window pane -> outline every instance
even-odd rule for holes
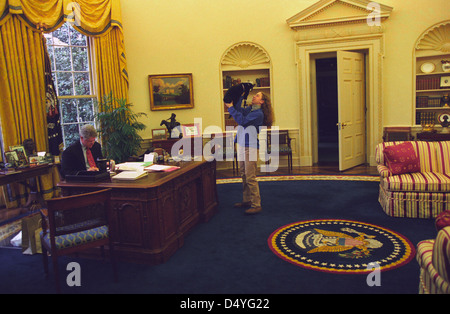
[[[52,75],[56,86],[59,99],[61,115],[61,122],[63,130],[64,146],[67,147],[71,144],[79,139],[79,126],[86,123],[94,123],[94,102],[95,96],[91,98],[68,98],[76,96],[92,95],[91,70],[89,54],[88,40],[86,36],[73,29],[69,23],[65,23],[60,28],[49,34],[44,34],[48,50],[52,65]]]
[[[73,80],[72,73],[70,72],[57,72],[57,83],[58,95],[60,96],[64,96],[73,95]]]
[[[70,28],[70,41],[71,45],[82,46],[87,46],[86,36],[85,36],[77,31],[71,27]]]
[[[59,28],[53,32],[52,31],[53,39],[53,44],[56,45],[63,45],[65,46],[69,44],[69,28],[67,23],[65,23]]]
[[[47,48],[49,48],[51,44],[52,45],[53,44],[53,40],[52,33],[44,33],[44,38],[45,36]]]
[[[93,99],[91,98],[86,98],[84,99],[79,99],[78,103],[79,117],[80,118],[79,122],[91,122],[94,120],[93,107]]]
[[[88,59],[87,48],[85,47],[73,47],[72,49],[73,69],[75,71],[87,71],[89,70],[88,63]]]
[[[47,49],[51,65],[52,74],[55,74],[53,73],[55,70],[54,53],[54,51],[53,46],[47,46]]]
[[[71,64],[70,47],[66,46],[55,46],[55,52],[54,50],[55,56],[55,61],[56,71],[71,71],[72,69]]]
[[[60,99],[60,104],[62,116],[62,122],[63,124],[68,123],[76,123],[78,122],[77,107],[76,100],[72,99]]]
[[[79,141],[79,133],[78,124],[70,124],[66,125],[63,125],[64,143],[64,145],[66,148],[77,141],[78,139]]]
[[[76,95],[90,95],[90,86],[89,75],[88,71],[83,73],[74,73],[75,85],[75,89]]]

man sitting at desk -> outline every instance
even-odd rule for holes
[[[81,171],[100,171],[96,164],[96,160],[104,158],[101,151],[101,145],[96,140],[97,132],[93,125],[84,125],[80,130],[80,140],[68,147],[62,154],[61,167],[61,173],[64,178],[67,175],[74,175]]]

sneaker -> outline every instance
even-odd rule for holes
[[[254,214],[259,213],[262,209],[262,207],[252,207],[248,209],[245,212],[245,214]]]
[[[236,208],[246,208],[251,207],[251,202],[238,202],[240,203],[235,203],[234,206]]]

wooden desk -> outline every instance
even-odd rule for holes
[[[420,133],[417,133],[417,140],[426,141],[450,141],[450,133],[446,133],[428,132],[424,132]]]
[[[30,208],[33,202],[38,202],[42,208],[45,206],[45,202],[42,196],[39,192],[37,186],[36,177],[47,174],[52,170],[54,164],[44,164],[31,167],[23,168],[16,171],[5,174],[0,174],[0,185],[4,185],[14,183],[18,183],[22,184],[26,186],[30,189],[30,195],[26,205],[24,206]],[[29,182],[26,181],[29,180]]]
[[[103,182],[90,183],[60,182],[58,185],[61,189],[63,195],[72,195],[105,188],[112,188],[112,221],[111,230],[116,254],[120,260],[132,262],[151,264],[157,264],[165,262],[183,245],[186,234],[196,225],[200,222],[207,222],[216,212],[218,204],[216,186],[216,166],[215,162],[198,161],[200,162],[183,162],[179,164],[180,169],[170,172],[151,173],[146,177],[133,181],[108,180]]]
[[[172,148],[175,143],[179,142],[179,148],[181,145],[185,152],[190,148],[190,156],[203,156],[203,139],[200,135],[196,137],[187,137],[180,139],[153,140],[151,141],[151,145],[155,148],[161,148],[171,155]],[[194,148],[198,144],[200,148],[197,153]]]

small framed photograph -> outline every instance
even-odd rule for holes
[[[9,146],[10,150],[11,151],[15,151],[17,155],[18,159],[18,166],[26,166],[28,163],[28,158],[25,150],[23,146],[21,145],[17,145],[13,146]]]
[[[189,109],[194,108],[193,85],[192,74],[188,73],[188,74],[155,75],[149,75],[148,78],[149,82],[150,104],[150,108],[152,111],[157,110]]]
[[[450,76],[445,76],[441,77],[440,83],[440,87],[443,88],[449,88],[450,86]]]
[[[201,134],[200,125],[197,123],[193,123],[195,124],[184,124],[181,126],[182,130],[183,137],[190,137],[201,136]]]
[[[155,140],[163,140],[167,139],[167,129],[162,128],[160,129],[152,129],[152,139]]]
[[[17,167],[19,163],[19,159],[17,155],[16,151],[6,151],[5,154],[5,162],[9,164],[13,167]]]

